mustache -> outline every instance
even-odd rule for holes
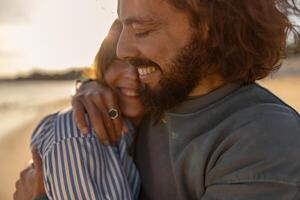
[[[135,67],[150,66],[154,66],[158,67],[160,66],[156,63],[150,60],[146,59],[135,58],[133,59],[128,60],[128,61],[131,65]]]

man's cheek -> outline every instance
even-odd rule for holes
[[[157,63],[161,60],[163,60],[165,53],[167,50],[164,45],[163,42],[158,39],[154,39],[146,39],[137,45],[137,47],[141,53],[141,56],[154,62]]]

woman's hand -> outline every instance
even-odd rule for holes
[[[16,190],[14,194],[13,195],[14,200],[32,200],[34,196],[35,197],[45,195],[46,193],[44,188],[43,177],[42,165],[42,161],[38,154],[36,149],[34,149],[32,153],[33,163],[28,166],[28,167],[21,171],[20,176],[16,183]]]
[[[86,111],[88,115],[92,124],[92,127],[96,133],[101,143],[108,144],[115,144],[122,135],[122,133],[127,131],[125,124],[121,115],[121,112],[117,100],[117,98],[113,90],[104,84],[100,84],[96,81],[92,81],[82,85],[72,99],[72,105],[74,112],[74,116],[77,126],[83,134],[87,134],[89,130],[85,117]],[[113,108],[118,111],[118,118],[113,119],[109,116],[108,111]]]

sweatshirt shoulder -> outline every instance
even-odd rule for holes
[[[227,136],[219,146],[218,151],[215,152],[218,158],[212,170],[214,175],[218,174],[219,181],[231,183],[254,182],[260,182],[281,183],[300,186],[300,159],[299,155],[300,149],[300,116],[288,107],[275,104],[262,104],[251,107],[244,111],[243,115],[249,115],[247,119],[240,118],[240,122]]]
[[[298,112],[275,95],[268,90],[262,87],[257,84],[252,84],[252,85],[245,87],[235,94],[232,99],[233,100],[229,106],[227,106],[228,117],[238,119],[239,123],[238,127],[239,126],[243,126],[243,124],[251,123],[257,126],[261,124],[265,127],[264,125],[269,124],[273,124],[273,127],[291,127],[291,126],[299,128],[300,124],[300,117]]]
[[[234,113],[232,117],[238,118],[240,122],[239,126],[244,126],[248,124],[253,124],[253,126],[260,127],[264,129],[268,128],[268,126],[276,128],[286,128],[286,131],[291,130],[293,126],[296,132],[297,130],[300,134],[300,117],[298,113],[293,109],[287,105],[271,102],[261,102],[245,108],[238,111],[238,112]]]

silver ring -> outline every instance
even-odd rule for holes
[[[108,110],[108,114],[111,119],[116,119],[119,115],[118,110],[114,108],[112,108]]]

